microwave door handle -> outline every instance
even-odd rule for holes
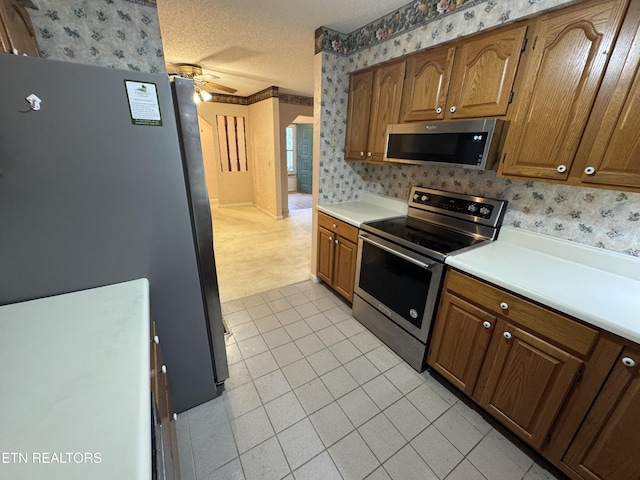
[[[415,259],[409,256],[399,252],[379,243],[372,240],[366,236],[360,233],[359,237],[360,239],[392,254],[421,267],[427,269],[431,266],[430,265]]]

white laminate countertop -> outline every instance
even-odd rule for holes
[[[628,255],[617,253],[511,227],[502,227],[497,240],[472,250],[448,257],[446,264],[608,331],[640,344],[640,259]]]
[[[406,215],[408,206],[406,201],[401,201],[397,199],[375,195],[363,192],[359,201],[348,202],[318,205],[316,209],[352,225],[358,227],[365,222],[385,219],[399,216]]]
[[[146,480],[151,479],[150,411],[149,288],[146,278],[132,281],[0,307],[0,478],[16,480],[111,480],[115,479]]]

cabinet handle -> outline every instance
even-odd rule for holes
[[[436,113],[438,114],[442,113],[442,109],[441,107],[437,107],[436,109]]]
[[[585,168],[584,173],[587,175],[593,175],[596,171],[594,167],[593,167],[590,166]]]
[[[566,172],[567,168],[565,165],[559,165],[557,168],[557,172],[559,173],[563,173]]]
[[[372,156],[372,152],[367,152],[367,157],[371,157]]]
[[[456,107],[455,106],[451,106],[450,108],[450,112],[453,113],[456,111]]]
[[[329,237],[329,241],[333,241],[333,237]]]
[[[333,242],[337,245],[339,243],[337,239]]]
[[[623,359],[622,357],[622,362],[625,366],[629,367],[633,367],[637,364],[636,363],[632,358],[628,357],[624,357]]]
[[[156,334],[153,338],[153,340],[155,344],[159,344],[160,342],[159,343],[159,338]]]
[[[166,375],[167,369],[166,365],[163,364],[161,368],[162,373],[165,373]]]
[[[362,150],[360,153],[360,157],[364,157],[364,153]]]
[[[483,327],[487,329],[489,329],[491,327],[491,323],[487,321],[484,321],[483,323]]]
[[[500,308],[503,310],[507,310],[509,307],[509,305],[505,302],[501,302],[500,304]]]
[[[512,334],[509,332],[505,331],[503,334],[504,338],[508,340],[512,338]]]
[[[332,225],[332,229],[333,227],[334,229],[338,227],[337,226],[334,222]]]

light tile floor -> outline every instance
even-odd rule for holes
[[[223,313],[233,332],[226,340],[231,375],[221,396],[180,415],[177,422],[182,480],[331,480],[335,479],[402,480],[547,480],[555,478],[426,372],[419,375],[351,317],[351,309],[321,284],[307,281],[224,303]]]

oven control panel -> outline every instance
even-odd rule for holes
[[[412,202],[419,205],[436,207],[440,209],[459,213],[472,216],[478,216],[484,218],[490,218],[494,207],[491,205],[439,195],[416,192],[412,198]]]
[[[493,223],[494,220],[501,215],[503,209],[506,204],[504,201],[434,190],[420,187],[413,187],[411,193],[408,204],[412,207],[427,211],[451,215],[460,218],[464,218],[470,221],[485,220],[481,223]]]

